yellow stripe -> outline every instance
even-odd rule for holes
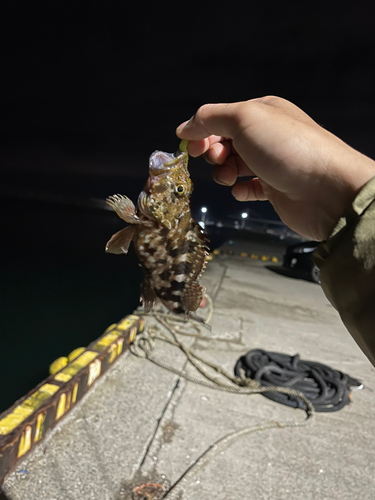
[[[139,320],[139,317],[135,315],[129,315],[122,321],[117,325],[117,329],[122,330],[126,330]]]
[[[40,413],[37,417],[36,427],[35,429],[34,442],[36,442],[40,440],[43,436],[44,432],[44,422],[46,417],[46,413]]]
[[[50,375],[52,375],[56,373],[66,366],[69,362],[69,359],[66,357],[59,357],[50,364],[49,371]]]
[[[78,383],[75,383],[73,390],[72,397],[72,403],[73,405],[76,401],[78,389]]]
[[[44,384],[23,402],[19,405],[9,414],[0,421],[0,435],[5,435],[12,431],[34,412],[48,399],[59,390],[59,386],[51,384]]]
[[[72,378],[80,371],[85,367],[94,359],[98,356],[98,353],[91,351],[85,351],[82,355],[77,358],[65,368],[56,375],[54,379],[61,382],[67,382]]]
[[[117,346],[118,345],[115,344],[111,345],[108,351],[109,355],[108,356],[108,363],[111,364],[117,356]]]
[[[60,396],[56,411],[56,420],[57,420],[65,413],[66,407],[66,394],[64,393],[63,392]]]
[[[18,458],[24,455],[30,449],[31,445],[31,434],[32,430],[31,426],[26,426],[25,430],[24,431],[21,436],[19,443],[18,455],[17,456]]]
[[[123,334],[123,331],[129,328],[136,322],[141,318],[135,315],[128,315],[123,321],[118,323],[116,327],[116,324],[109,326],[106,331],[112,330],[105,335],[92,347],[96,350],[101,351],[105,350],[109,346],[118,339],[119,336]]]
[[[93,348],[96,350],[101,351],[105,350],[109,345],[116,341],[119,336],[124,332],[117,331],[119,330],[114,330],[103,337],[95,344]]]
[[[79,356],[84,352],[86,348],[84,347],[79,347],[70,352],[68,356],[68,362],[71,362]]]
[[[103,332],[106,333],[115,328],[117,324],[118,323],[114,323],[112,324],[106,328],[107,329]]]
[[[134,341],[137,334],[137,329],[138,328],[134,327],[132,328],[131,328],[129,336],[129,342],[132,343]]]
[[[120,338],[117,342],[117,356],[119,356],[122,352],[124,339],[122,338]]]

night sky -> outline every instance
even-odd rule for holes
[[[192,115],[199,105],[208,102],[236,101],[269,94],[285,97],[300,106],[321,124],[366,154],[375,157],[375,104],[373,96],[375,85],[374,57],[375,53],[374,3],[370,1],[353,2],[289,2],[285,1],[189,2],[33,2],[12,0],[1,4],[1,15],[3,47],[1,58],[1,130],[3,138],[2,181],[10,185],[102,197],[117,191],[136,196],[147,176],[148,155],[155,149],[174,151],[179,144],[174,134],[175,126]],[[210,180],[210,168],[201,159],[191,163],[191,172],[196,188],[196,203],[205,203],[220,214],[236,210],[237,205],[226,188],[213,185]],[[261,214],[268,211],[259,202],[252,207]]]

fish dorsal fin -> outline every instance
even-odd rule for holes
[[[105,202],[115,211],[118,216],[126,222],[130,224],[139,224],[142,222],[136,214],[135,206],[131,200],[127,197],[123,195],[118,194],[108,197]]]

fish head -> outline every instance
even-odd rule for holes
[[[190,178],[188,167],[188,154],[185,152],[168,153],[160,151],[156,151],[150,156],[149,165],[149,178],[138,200],[138,206],[142,213],[151,219],[155,220],[164,226],[169,229],[176,226],[180,218],[190,211],[190,197],[193,190],[193,184]]]

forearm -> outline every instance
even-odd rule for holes
[[[346,327],[360,347],[375,366],[375,177],[368,182],[345,212],[327,241],[320,244],[314,255],[314,261],[320,269],[322,287],[327,297],[339,313]]]

